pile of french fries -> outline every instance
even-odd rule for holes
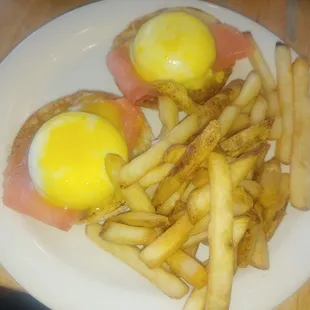
[[[198,105],[189,98],[181,87],[170,83],[160,83],[159,114],[163,126],[158,142],[145,152],[127,163],[118,155],[108,154],[106,162],[107,170],[115,186],[114,208],[110,213],[95,217],[94,223],[86,226],[86,235],[103,249],[124,262],[150,281],[171,298],[183,298],[192,286],[192,291],[184,307],[185,310],[222,310],[229,308],[233,278],[238,268],[254,267],[265,270],[269,268],[268,242],[275,233],[286,213],[289,199],[293,207],[303,210],[310,208],[310,140],[308,136],[310,129],[309,68],[305,60],[298,58],[293,63],[290,48],[283,44],[277,44],[275,49],[276,71],[277,75],[275,79],[251,34],[247,34],[255,48],[250,60],[253,70],[244,81],[234,80],[204,105]],[[209,246],[209,256],[200,261],[195,255],[200,246]],[[274,159],[266,160],[270,140],[276,140],[276,150]],[[290,174],[281,172],[281,164],[291,165]],[[179,123],[179,110],[184,111],[189,115]]]

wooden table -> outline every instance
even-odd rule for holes
[[[209,1],[229,8],[247,16],[257,22],[262,24],[292,46],[300,55],[310,58],[310,0],[305,0],[211,0]],[[69,10],[95,1],[79,0],[0,0],[0,62],[12,49],[12,48],[34,30],[53,18]],[[277,310],[310,310],[310,280],[297,293],[282,304]],[[5,286],[23,290],[10,276],[4,269],[0,267],[0,286]]]

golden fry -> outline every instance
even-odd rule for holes
[[[158,187],[158,184],[155,184],[145,189],[145,192],[149,199],[152,200],[155,193]]]
[[[261,90],[261,79],[259,75],[259,74],[254,71],[253,71],[251,72],[250,72],[246,79],[244,84],[238,97],[233,101],[233,105],[237,106],[241,109],[245,108],[249,102],[258,96]]]
[[[199,244],[196,244],[196,245],[189,247],[185,249],[182,250],[189,255],[194,258],[196,257],[196,254],[199,248]]]
[[[169,219],[165,216],[159,215],[159,214],[144,212],[127,212],[122,214],[114,216],[110,221],[111,221],[128,225],[140,227],[153,228],[165,226],[169,225]]]
[[[104,223],[100,236],[104,240],[120,244],[133,245],[146,245],[152,242],[156,237],[154,230],[150,228],[140,227],[136,227],[114,222]]]
[[[120,181],[121,187],[127,187],[134,183],[140,179],[149,171],[157,166],[161,163],[164,155],[168,148],[173,145],[185,143],[189,138],[199,130],[200,125],[200,121],[197,115],[192,115],[187,117],[180,123],[175,127],[161,140],[145,152],[132,160],[132,161],[123,166],[120,172]]]
[[[208,184],[194,191],[189,198],[187,206],[188,215],[192,223],[195,224],[199,222],[202,218],[210,212],[210,188]]]
[[[193,246],[196,245],[205,240],[207,240],[208,234],[207,230],[198,234],[189,236],[188,240],[184,243],[182,248],[185,249]]]
[[[162,123],[162,131],[161,129],[160,137],[166,136],[165,135],[165,134],[173,129],[179,122],[179,112],[177,107],[174,101],[168,97],[166,96],[159,96],[158,101],[159,117]]]
[[[239,186],[233,190],[233,211],[235,216],[238,216],[244,214],[253,207],[254,204],[252,196],[248,193],[246,192],[244,188]]]
[[[220,136],[220,129],[219,125],[217,121],[212,121],[203,131],[200,135],[196,137],[194,141],[190,144],[188,146],[185,153],[168,175],[159,185],[159,186],[153,200],[153,204],[156,206],[160,205],[167,201],[178,189],[181,185],[198,167],[203,160],[205,160],[215,147],[216,146]]]
[[[227,155],[235,157],[240,155],[244,153],[252,147],[267,140],[273,123],[273,119],[266,119],[258,125],[254,125],[238,133],[224,141],[219,144],[223,150]]]
[[[252,252],[250,256],[249,263],[250,265],[259,269],[265,270],[269,269],[269,252],[266,237],[261,224],[260,226],[259,224],[257,235],[256,242],[253,248]]]
[[[169,265],[173,273],[174,273],[196,288],[201,288],[207,284],[208,278],[207,270],[199,263],[193,258],[182,250],[178,250],[176,253],[169,257],[166,261]]]
[[[194,225],[193,229],[190,231],[190,235],[195,235],[203,232],[208,230],[208,224],[209,226],[210,217],[208,213],[207,215],[202,218],[198,223]]]
[[[155,209],[147,195],[144,191],[142,187],[139,183],[135,183],[128,187],[121,190],[124,197],[126,201],[128,206],[131,210],[131,211],[150,212],[155,213]]]
[[[230,137],[243,130],[247,128],[251,125],[249,116],[245,114],[242,113],[237,116],[237,117],[230,128],[226,136],[226,137]]]
[[[192,181],[192,184],[196,187],[201,187],[209,183],[209,174],[207,169],[202,167],[201,167],[196,170],[194,177]]]
[[[295,126],[293,138],[293,151],[291,165],[290,195],[290,199],[293,206],[298,209],[305,210],[310,209],[310,177],[309,179],[310,171],[310,141],[309,137],[310,127],[310,108],[309,85],[309,67],[307,62],[301,58],[297,58],[293,65],[294,97],[295,121]]]
[[[269,92],[277,89],[277,85],[273,75],[271,72],[269,65],[267,64],[265,59],[261,51],[250,32],[249,32],[245,34],[250,41],[251,41],[252,45],[254,48],[252,53],[249,59],[252,65],[254,70],[259,73],[263,87],[265,92]]]
[[[252,196],[254,200],[258,199],[258,198],[260,194],[262,189],[260,184],[258,182],[251,180],[245,180],[241,182],[240,185],[242,187]]]
[[[162,164],[161,164],[155,168],[149,171],[145,176],[140,179],[139,183],[140,183],[142,187],[146,188],[162,181],[169,173],[173,167],[175,165],[168,163],[164,163]]]
[[[232,284],[234,272],[234,252],[231,245],[233,238],[233,220],[232,183],[231,181],[229,165],[224,155],[217,153],[211,153],[209,157],[210,191],[211,201],[210,222],[208,231],[209,235],[209,241],[210,255],[208,267],[209,275],[208,279],[207,302],[207,310],[227,310],[230,303]]]
[[[229,106],[227,106],[223,111],[219,118],[218,119],[221,129],[221,137],[223,137],[227,134],[237,118],[237,117],[241,112],[241,108],[237,106],[233,105]]]
[[[194,289],[188,299],[183,309],[184,310],[205,310],[206,300],[207,287],[206,286],[200,289]]]
[[[179,299],[185,296],[188,292],[188,288],[186,284],[174,275],[168,272],[163,268],[161,267],[153,269],[148,268],[139,258],[140,252],[138,248],[132,246],[122,245],[117,244],[102,240],[99,236],[101,229],[101,225],[96,224],[86,226],[86,234],[89,239],[95,243],[101,248],[107,252],[111,254],[122,261],[151,282],[167,295],[172,298]]]
[[[257,125],[263,121],[266,117],[267,114],[268,104],[265,98],[261,95],[259,95],[256,100],[250,113],[251,123],[253,125]]]
[[[275,50],[276,58],[276,65],[278,88],[278,95],[282,120],[282,126],[283,130],[282,135],[280,139],[277,143],[276,150],[276,156],[282,163],[286,164],[290,164],[291,160],[294,124],[294,115],[293,92],[293,80],[291,62],[292,64],[292,58],[290,48],[286,45],[278,43]]]
[[[184,243],[188,238],[190,231],[193,227],[186,213],[173,225],[169,228],[154,241],[149,245],[143,249],[140,255],[140,259],[147,265],[151,268],[155,268],[162,265],[161,264],[165,261],[179,249],[181,248]]]
[[[184,145],[174,145],[170,147],[169,147],[167,151],[165,152],[164,157],[164,162],[169,163],[176,164],[184,154],[186,150],[186,146]]]

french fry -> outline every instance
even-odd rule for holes
[[[294,115],[293,92],[293,81],[291,64],[292,62],[292,58],[290,48],[286,45],[278,43],[276,47],[275,53],[278,89],[278,94],[280,106],[281,115],[282,119],[282,126],[283,130],[282,135],[276,146],[276,156],[282,163],[286,164],[290,164],[291,160],[294,124]]]
[[[140,179],[139,183],[140,183],[142,187],[146,188],[162,181],[169,173],[173,167],[175,165],[168,163],[164,163],[162,164],[161,164],[155,168],[149,171],[145,176]]]
[[[268,117],[273,117],[277,118],[278,117],[281,119],[279,103],[278,96],[278,91],[276,90],[264,90],[264,95],[268,102],[267,118]]]
[[[125,205],[121,205],[114,209],[114,207],[113,207],[111,212],[107,212],[107,210],[105,209],[98,212],[96,212],[92,214],[87,214],[87,216],[81,219],[78,223],[79,224],[84,224],[82,225],[89,224],[94,224],[99,222],[108,220],[113,217],[123,213],[127,211],[128,207]]]
[[[254,70],[259,73],[262,83],[263,90],[265,95],[268,102],[268,106],[267,117],[277,117],[279,114],[279,106],[277,90],[277,85],[274,77],[260,49],[254,39],[251,33],[246,33],[246,35],[251,42],[254,48],[252,54],[249,58],[250,61]]]
[[[258,236],[259,225],[255,223],[251,222],[249,225],[249,228],[245,233],[243,237],[238,246],[237,255],[237,264],[239,268],[246,268],[250,263],[251,256],[253,252]]]
[[[170,147],[169,147],[167,151],[165,152],[164,157],[164,162],[169,163],[176,164],[184,154],[186,150],[186,146],[184,145],[174,145]]]
[[[255,155],[256,154],[249,154],[239,159],[238,159],[232,163],[230,165],[231,176],[233,187],[234,188],[240,184],[245,178],[249,172],[253,169],[259,156],[259,154]]]
[[[217,121],[212,121],[203,131],[200,135],[196,137],[194,141],[190,144],[188,146],[185,153],[180,160],[176,163],[174,167],[166,178],[160,183],[153,200],[153,205],[158,206],[162,204],[170,198],[178,189],[181,185],[198,167],[203,160],[205,160],[215,147],[216,146],[220,136],[220,129],[219,125]]]
[[[250,101],[257,97],[260,91],[261,87],[261,81],[259,75],[255,72],[251,72],[247,77],[245,82],[238,97],[234,100],[231,106],[227,106],[223,111],[218,120],[220,124],[221,128],[221,137],[224,137],[232,126],[237,117]]]
[[[132,246],[122,245],[117,244],[102,240],[99,235],[101,229],[101,225],[96,224],[86,226],[86,234],[88,238],[92,241],[98,246],[107,252],[111,254],[122,261],[151,282],[167,295],[172,298],[179,299],[183,297],[187,294],[188,290],[187,285],[174,275],[168,272],[162,267],[153,269],[148,268],[139,258],[140,252],[138,248]]]
[[[191,99],[188,95],[186,88],[182,85],[174,82],[172,81],[157,81],[153,83],[153,84],[161,95],[164,95],[170,97],[179,109],[189,115],[195,114],[198,115],[202,115],[204,111],[203,106],[198,104]]]
[[[115,222],[104,223],[100,236],[102,239],[108,241],[120,244],[133,245],[146,245],[151,243],[156,237],[154,230],[150,228],[130,226]]]
[[[264,89],[264,91],[270,91],[275,90],[277,89],[277,85],[273,75],[272,74],[269,65],[267,64],[265,59],[261,51],[250,32],[246,32],[248,33],[245,33],[246,37],[251,41],[253,47],[253,51],[249,58],[254,70],[260,74],[262,85]]]
[[[289,185],[290,179],[289,174],[283,174],[279,172],[275,171],[265,171],[262,176],[260,182],[262,189],[259,199],[261,203],[265,209],[274,209],[277,211],[282,208],[284,204],[286,204],[288,198],[289,192]]]
[[[193,229],[190,231],[190,235],[195,235],[203,232],[208,230],[208,224],[209,226],[210,217],[208,213],[207,215],[202,218],[198,223],[194,225]]]
[[[192,223],[195,224],[202,218],[209,213],[210,209],[210,189],[208,184],[196,190],[195,190],[189,198],[187,208],[189,217]],[[246,176],[253,168],[258,157],[258,155],[250,154],[242,158],[238,159],[230,165],[231,177],[232,183],[234,187],[238,186],[241,181],[243,181]]]
[[[207,287],[206,286],[202,288],[197,290],[198,289],[193,289],[193,290],[188,299],[184,307],[183,306],[183,310],[205,310],[206,300]]]
[[[239,106],[231,105],[225,108],[220,116],[219,116],[218,120],[221,128],[221,137],[224,137],[229,131],[237,117],[241,112],[241,108]]]
[[[233,227],[233,244],[234,248],[238,248],[237,247],[245,234],[245,233],[247,230],[251,221],[250,217],[245,215],[241,216],[239,216],[234,218]],[[203,264],[206,268],[207,262]]]
[[[249,102],[258,96],[261,90],[262,85],[260,75],[254,71],[253,71],[251,72],[250,72],[246,79],[239,95],[233,102],[232,104],[239,107],[241,109],[245,108]]]
[[[147,196],[150,200],[152,200],[156,191],[158,187],[158,184],[155,184],[145,189],[145,192]]]
[[[225,107],[226,107],[237,98],[240,93],[243,84],[243,80],[237,79],[231,82],[226,86],[224,88],[221,92],[216,95],[208,100],[205,104],[203,113],[201,117],[201,128],[203,128],[211,121],[218,118],[223,111]]]
[[[282,118],[280,116],[276,116],[273,124],[271,130],[268,140],[279,140],[281,138],[283,130]]]
[[[111,222],[115,222],[133,226],[151,228],[155,228],[169,225],[169,218],[158,214],[146,212],[127,212],[122,214],[114,216],[114,217],[110,219]]]
[[[262,169],[262,173],[267,172],[281,172],[281,164],[279,160],[277,158],[273,157],[273,158],[265,162],[264,163]]]
[[[285,205],[282,209],[274,213],[272,219],[270,215],[267,216],[271,219],[269,220],[264,220],[264,230],[266,237],[267,241],[269,241],[273,236],[276,230],[277,230],[281,223],[283,219],[286,214],[286,207]]]
[[[284,216],[289,197],[289,190],[290,178],[289,174],[281,174],[277,172],[269,172],[266,178],[261,181],[263,181],[262,185],[263,189],[260,200],[264,208],[263,211],[263,225],[264,231],[268,240],[272,237],[274,233],[276,228],[278,227]],[[271,187],[271,189],[265,189],[264,193],[264,186],[268,186],[268,183]],[[278,182],[277,186],[274,186],[274,182]],[[273,192],[277,189],[277,193]]]
[[[175,223],[175,222],[185,214],[187,213],[187,211],[186,204],[181,201],[177,201],[174,208],[169,215],[169,219],[171,224]]]
[[[196,187],[201,187],[209,183],[209,174],[207,169],[202,167],[201,167],[196,170],[194,177],[192,181],[192,184]]]
[[[142,187],[139,183],[135,183],[128,187],[121,190],[122,194],[126,201],[128,206],[131,210],[131,211],[140,212],[148,212],[155,213],[155,209],[147,195],[144,191]]]
[[[270,265],[269,264],[269,252],[265,234],[263,230],[262,225],[259,225],[255,244],[253,247],[251,255],[250,254],[249,264],[254,267],[260,269],[265,270],[269,269]]]
[[[183,193],[181,197],[180,198],[181,201],[185,203],[188,201],[189,197],[193,191],[197,188],[193,183],[194,182],[189,182],[189,183]]]
[[[233,196],[233,211],[235,216],[238,216],[244,214],[253,207],[254,204],[252,196],[248,193],[246,192],[244,188],[239,186],[240,187],[238,187],[234,189],[232,194]]]
[[[162,129],[160,134],[160,138],[161,137],[165,136],[165,134],[173,129],[179,122],[179,118],[178,109],[174,101],[168,97],[166,96],[159,96],[158,101],[159,117],[161,121],[162,125]]]
[[[254,200],[258,199],[258,198],[260,194],[262,189],[260,184],[258,182],[251,180],[243,180],[240,184],[240,186],[244,188],[253,198]]]
[[[189,255],[194,258],[196,257],[196,254],[198,250],[199,246],[199,244],[195,244],[197,245],[194,245],[185,249],[182,250]]]
[[[206,215],[210,212],[210,187],[208,184],[194,191],[190,196],[188,201],[187,208],[188,215],[192,223],[192,224],[196,224]]]
[[[301,210],[305,210],[310,209],[310,161],[310,142],[308,134],[310,131],[310,108],[309,85],[309,67],[307,62],[301,58],[297,58],[294,63],[292,68],[293,72],[294,90],[294,94],[295,126],[293,138],[294,139],[291,166],[290,193],[290,199],[293,206],[294,207]]]
[[[113,200],[116,201],[124,201],[124,199],[120,189],[119,174],[121,169],[125,164],[126,163],[122,157],[116,154],[110,153],[105,156],[105,165],[107,173],[111,181],[114,185],[114,196]]]
[[[199,263],[193,258],[182,250],[178,250],[176,253],[169,257],[166,261],[169,265],[173,273],[174,273],[196,288],[201,288],[207,284],[208,278],[207,270]]]
[[[184,243],[182,248],[185,249],[193,246],[196,245],[205,240],[207,240],[208,234],[207,230],[198,234],[189,236],[188,240]]]
[[[243,113],[242,113],[237,116],[237,117],[230,128],[226,136],[226,137],[230,137],[243,130],[247,128],[251,125],[249,116]]]
[[[254,169],[254,174],[253,179],[255,180],[259,180],[261,175],[264,164],[265,159],[268,152],[270,148],[270,145],[267,143],[265,143],[262,147],[260,152],[257,158]]]
[[[179,249],[180,249],[186,240],[188,239],[189,233],[193,227],[186,213],[173,225],[169,228],[154,241],[149,245],[143,249],[140,255],[140,259],[151,268],[155,268],[162,265],[161,264],[165,261]]]
[[[185,143],[189,138],[199,130],[200,126],[200,121],[197,115],[192,115],[187,117],[180,123],[175,127],[161,140],[145,152],[132,160],[132,161],[123,166],[120,172],[120,181],[121,187],[126,188],[140,179],[149,171],[157,166],[161,163],[164,155],[168,148],[173,145]]]
[[[177,203],[180,199],[188,185],[189,184],[188,181],[185,181],[177,191],[167,200],[161,205],[157,207],[157,213],[164,215],[168,215],[175,207]]]
[[[242,114],[249,115],[250,115],[252,109],[256,101],[256,98],[253,99],[249,102],[248,103],[243,109],[242,112]]]
[[[261,95],[259,95],[256,100],[250,113],[251,124],[254,125],[256,125],[262,122],[265,118],[267,113],[268,105],[268,104],[265,98]]]
[[[250,218],[247,216],[239,216],[234,219],[233,226],[233,244],[234,248],[238,248],[236,247],[240,244],[239,243],[243,237],[250,223]]]
[[[210,255],[208,267],[209,275],[208,274],[207,310],[227,310],[230,303],[233,276],[234,274],[234,252],[231,245],[233,238],[233,214],[232,191],[232,185],[229,166],[225,156],[222,154],[212,152],[209,157],[210,190],[211,202],[211,218],[208,229],[209,237],[208,239],[209,243]]]
[[[223,150],[227,155],[235,157],[240,155],[244,153],[249,149],[254,146],[267,140],[270,133],[271,127],[273,123],[273,119],[267,119],[257,125],[253,125],[250,127],[221,142],[220,145]]]

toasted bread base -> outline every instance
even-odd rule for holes
[[[167,12],[176,12],[180,11],[188,13],[194,16],[202,21],[207,24],[214,23],[219,23],[219,20],[207,13],[199,9],[190,7],[177,7],[173,8],[169,8],[161,9],[151,13],[138,18],[133,21],[128,25],[126,29],[116,36],[113,42],[112,48],[125,45],[127,46],[131,44],[142,25],[150,19],[162,13]],[[220,81],[214,77],[206,81],[205,85],[200,89],[188,89],[188,94],[196,103],[203,104],[209,99],[218,93],[223,88],[232,72],[232,66],[224,71],[223,77]],[[140,105],[144,107],[153,109],[157,109],[158,105],[157,103],[157,99],[141,101]]]
[[[80,90],[70,95],[64,96],[45,105],[33,113],[25,122],[16,136],[13,144],[11,153],[13,154],[21,145],[28,142],[30,144],[34,136],[43,124],[57,115],[72,110],[85,102],[97,102],[118,99],[119,97],[111,93],[100,91],[94,91]],[[146,119],[145,120],[139,138],[138,142],[133,152],[133,157],[143,152],[148,149],[153,139],[152,131]]]

